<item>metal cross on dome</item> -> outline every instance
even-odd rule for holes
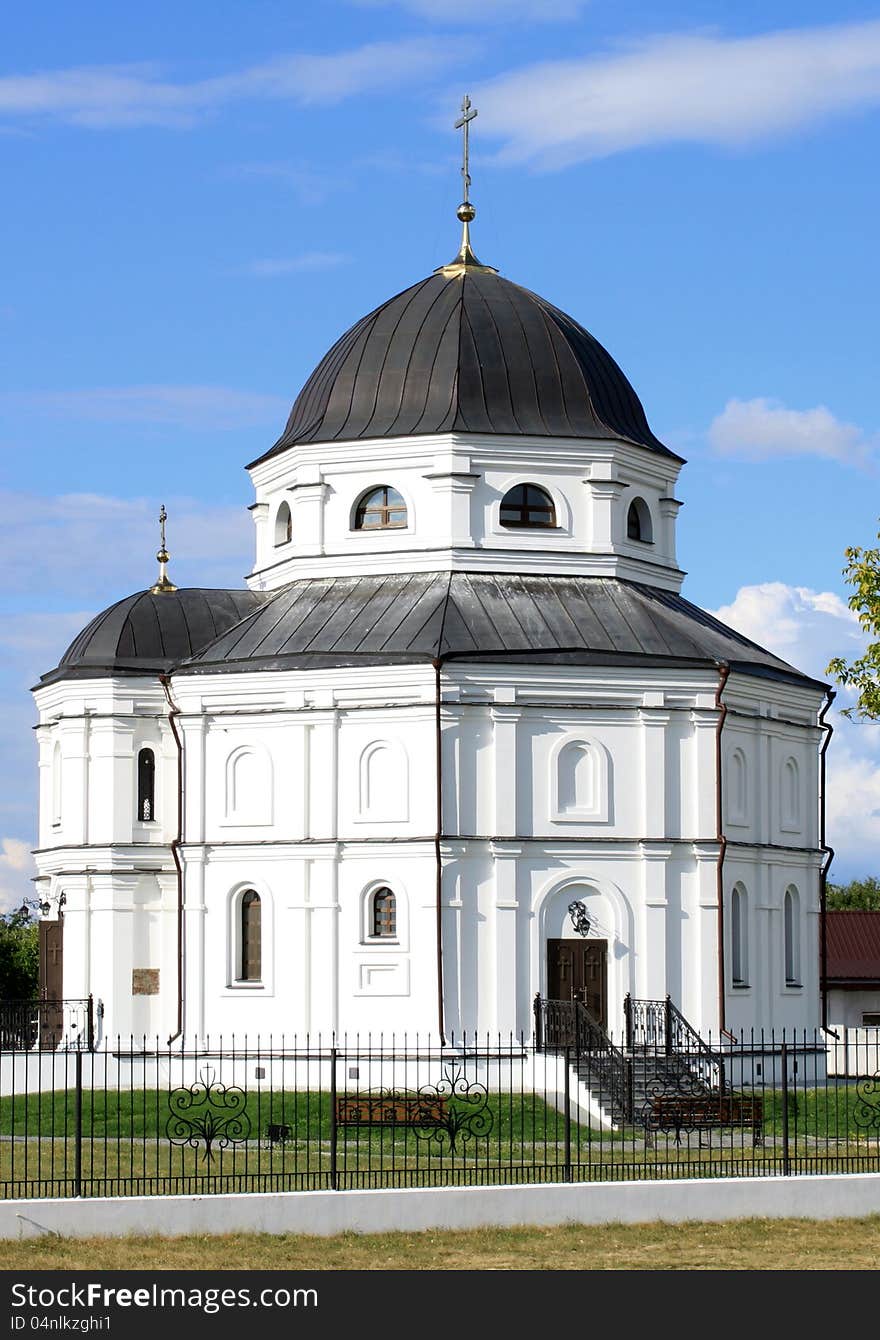
[[[463,201],[469,204],[469,189],[471,182],[469,171],[469,124],[478,114],[477,109],[473,108],[468,95],[464,95],[461,107],[461,118],[455,122],[455,129],[463,129],[463,164],[461,172],[464,186]]]

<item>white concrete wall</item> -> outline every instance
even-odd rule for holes
[[[880,1015],[880,986],[872,989],[831,989],[828,993],[828,1022],[830,1027],[835,1028],[842,1026],[853,1028],[864,1028],[864,1014]]]
[[[289,1193],[237,1195],[21,1200],[0,1202],[0,1239],[38,1238],[48,1232],[72,1238],[156,1233],[165,1236],[241,1232],[294,1233],[328,1236],[345,1232],[376,1233],[537,1225],[672,1222],[729,1222],[745,1218],[854,1218],[880,1213],[880,1173],[830,1176],[687,1180],[655,1182],[532,1185],[526,1186]]]

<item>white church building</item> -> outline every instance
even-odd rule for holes
[[[476,260],[467,233],[474,208],[464,204],[462,247],[455,260],[379,306],[340,337],[304,384],[279,440],[250,465],[256,557],[245,590],[176,589],[167,577],[164,532],[159,581],[97,615],[35,689],[41,785],[37,891],[44,910],[42,989],[50,999],[94,999],[102,1035],[177,1037],[484,1032],[531,1036],[534,997],[583,1001],[600,1025],[619,1031],[626,997],[672,1001],[701,1034],[745,1028],[815,1027],[820,1021],[822,686],[683,599],[676,555],[677,481],[683,461],[653,435],[638,397],[611,356],[575,319]]]

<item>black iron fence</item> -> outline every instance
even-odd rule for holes
[[[669,1050],[664,1043],[627,1052],[622,1039],[609,1063],[608,1042],[576,1016],[574,1030],[552,1011],[544,1015],[539,1048],[529,1038],[465,1037],[441,1046],[426,1037],[340,1038],[219,1038],[169,1046],[141,1038],[103,1042],[97,1049],[40,1047],[0,1053],[0,1195],[7,1197],[165,1194],[680,1178],[880,1171],[880,1063],[877,1030],[860,1030],[842,1043],[826,1034],[757,1035]],[[723,1069],[724,1085],[706,1078],[702,1047],[708,1047]],[[608,1089],[622,1065],[627,1068],[626,1095]]]
[[[52,999],[48,998],[0,1001],[0,1051],[29,1050],[35,1047],[52,1051],[60,1047],[92,1049],[94,1042],[94,1011],[92,997],[82,999]]]

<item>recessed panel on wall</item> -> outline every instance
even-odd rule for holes
[[[358,995],[382,997],[391,996],[405,996],[410,994],[409,975],[409,960],[392,961],[384,960],[362,959],[356,963],[356,979],[354,994]]]

